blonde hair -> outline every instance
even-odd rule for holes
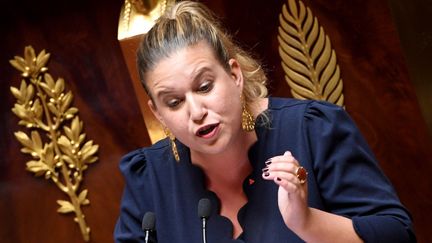
[[[147,87],[145,77],[146,73],[154,68],[161,59],[169,57],[174,51],[196,44],[201,41],[206,41],[210,46],[214,52],[216,58],[225,69],[229,72],[229,59],[234,58],[239,63],[244,77],[244,83],[243,96],[248,107],[259,98],[266,97],[268,92],[266,87],[267,77],[259,62],[253,58],[237,44],[233,40],[222,27],[214,14],[202,3],[190,1],[181,1],[172,6],[164,15],[159,18],[151,29],[143,38],[140,44],[137,54],[137,63],[139,75],[142,83],[148,94],[152,98]]]

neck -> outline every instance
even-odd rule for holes
[[[252,170],[251,165],[249,161],[248,154],[249,149],[256,140],[256,134],[253,132],[245,132],[242,141],[237,142],[235,146],[232,146],[227,150],[220,154],[213,154],[191,153],[191,160],[203,170],[207,180],[207,187],[212,188],[215,186],[241,186],[244,179]]]
[[[257,140],[256,132],[246,132],[244,131],[237,142],[227,150],[220,154],[208,154],[198,153],[191,151],[191,161],[202,169],[207,178],[207,187],[210,188],[221,186],[236,186],[241,188],[244,179],[251,173],[252,169],[248,156],[249,149]],[[268,108],[268,98],[263,98],[258,100],[254,106],[252,111],[255,117]]]

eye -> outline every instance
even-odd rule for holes
[[[203,93],[207,93],[212,90],[213,86],[213,83],[209,81],[205,81],[207,82],[203,82],[198,88],[198,92]]]
[[[178,107],[178,106],[181,102],[181,100],[179,99],[171,99],[167,101],[166,104],[169,108],[174,108]]]

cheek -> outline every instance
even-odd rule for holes
[[[223,91],[219,100],[217,104],[225,111],[233,113],[237,113],[241,108],[241,103],[240,92],[239,92],[234,88],[236,87],[232,87]]]
[[[184,134],[188,132],[188,120],[184,113],[178,112],[170,112],[165,114],[164,114],[163,118],[165,122],[165,124],[176,137],[181,136],[181,134]]]
[[[232,94],[227,94],[220,96],[218,96],[218,98],[211,101],[211,106],[210,110],[212,110],[220,116],[221,116],[224,121],[227,122],[232,123],[232,122],[236,123],[241,117],[241,106],[240,97],[238,97],[234,94],[231,93],[233,92],[228,92]]]
[[[166,113],[168,114],[164,114],[163,118],[167,127],[174,130],[178,130],[179,127],[184,127],[185,121],[184,117],[180,114],[172,113]]]
[[[236,107],[240,104],[240,98],[241,92],[239,87],[235,85],[233,81],[229,79],[222,81],[223,83],[220,85],[216,87],[215,92],[214,99],[219,105],[224,106],[225,109],[232,109]]]

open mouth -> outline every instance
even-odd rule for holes
[[[196,134],[198,135],[196,136],[204,137],[210,134],[217,128],[218,124],[214,124],[206,126],[205,126],[199,129]]]

